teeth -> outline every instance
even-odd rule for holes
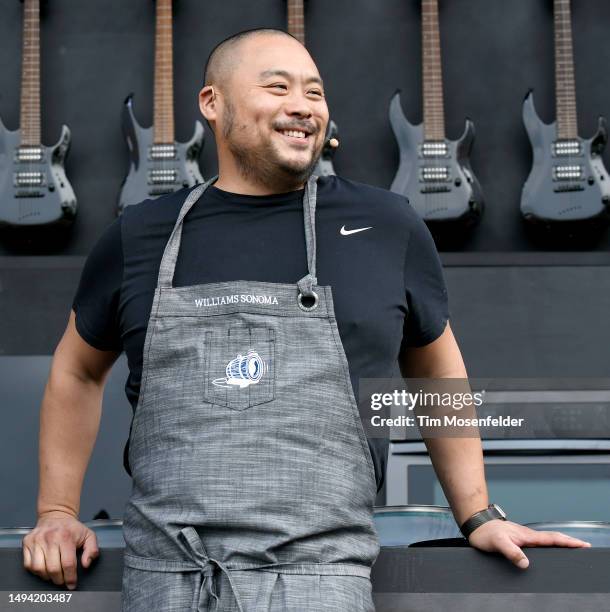
[[[285,135],[300,138],[305,138],[306,136],[305,132],[294,130],[281,130],[281,132]]]

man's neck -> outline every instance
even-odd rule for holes
[[[305,183],[301,182],[291,183],[293,182],[285,183],[279,180],[273,185],[246,178],[237,173],[224,173],[220,170],[219,177],[213,184],[213,186],[223,191],[243,195],[270,195],[299,190],[303,188]]]

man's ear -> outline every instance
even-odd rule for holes
[[[217,106],[216,106],[218,98],[212,85],[206,85],[200,90],[198,98],[200,111],[209,124],[215,122],[217,117]]]

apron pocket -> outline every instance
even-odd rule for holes
[[[204,371],[203,396],[206,402],[236,410],[242,410],[271,401],[275,398],[275,333],[273,328],[236,326],[228,328],[206,331],[204,335],[204,354],[205,358]]]

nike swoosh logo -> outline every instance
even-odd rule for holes
[[[340,234],[345,236],[363,231],[367,230],[372,228],[372,226],[361,228],[354,229],[350,230],[345,229],[345,226],[342,226],[340,230]]]

